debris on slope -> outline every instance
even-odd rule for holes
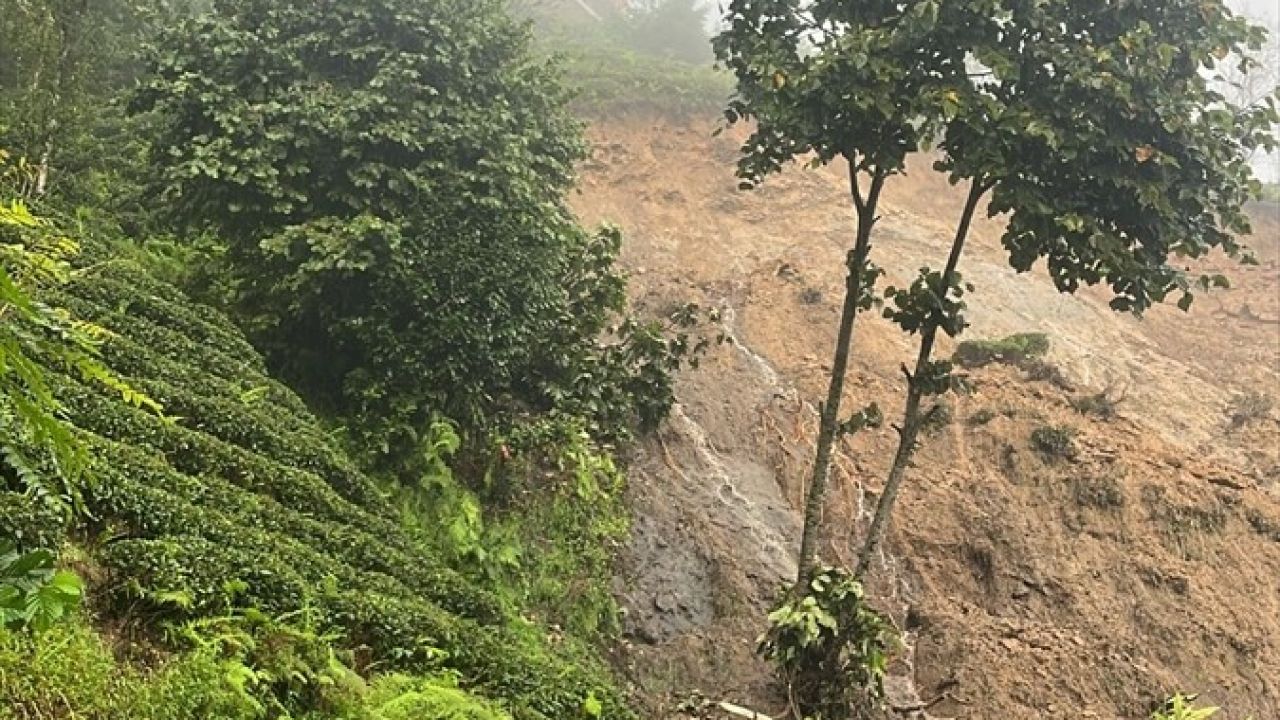
[[[1280,424],[1274,411],[1233,429],[1228,406],[1248,390],[1273,393],[1280,375],[1280,328],[1198,305],[1190,315],[1159,308],[1141,322],[1111,312],[1097,295],[1060,296],[1046,277],[1007,270],[996,221],[982,221],[962,271],[978,285],[969,339],[1037,330],[1051,337],[1050,365],[1069,383],[1041,382],[1012,367],[976,370],[977,394],[953,401],[953,424],[927,442],[906,485],[874,590],[915,648],[893,668],[900,709],[919,703],[933,717],[982,718],[1145,717],[1148,701],[1177,690],[1200,692],[1232,716],[1280,716],[1280,622],[1280,534]],[[678,387],[681,410],[658,443],[644,448],[632,476],[637,531],[621,586],[634,637],[626,659],[640,688],[657,706],[692,690],[783,716],[778,690],[751,653],[765,607],[787,573],[759,524],[778,520],[783,540],[794,535],[816,420],[803,400],[822,396],[853,219],[839,171],[794,169],[752,193],[738,193],[732,173],[739,137],[710,135],[715,124],[637,116],[599,125],[575,207],[584,219],[617,222],[628,240],[623,252],[640,305],[692,300],[716,307],[730,297],[737,351],[722,348]],[[962,198],[922,164],[889,184],[875,251],[894,282],[942,254]],[[887,468],[895,439],[888,429],[844,442],[838,457],[825,556],[844,561],[858,548],[865,511]],[[849,379],[851,402],[877,401],[891,412],[901,403],[899,365],[909,354],[908,340],[881,319],[866,315],[855,336],[857,361]],[[1237,287],[1208,299],[1262,317],[1276,316],[1280,300],[1275,223],[1256,237],[1261,267],[1227,270]],[[1072,402],[1110,386],[1127,387],[1127,395],[1107,418],[1083,414]],[[1039,427],[1063,428],[1074,457],[1046,458],[1030,441]],[[789,504],[791,511],[732,502],[717,494],[724,473],[734,474],[730,486]]]

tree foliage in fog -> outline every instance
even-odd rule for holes
[[[701,0],[642,0],[633,5],[620,30],[627,44],[637,51],[698,64],[710,63],[713,58],[709,36],[706,31],[707,5]]]
[[[605,348],[597,341],[623,305],[623,282],[612,266],[619,240],[612,230],[590,235],[578,226],[562,202],[584,148],[553,66],[531,52],[528,27],[507,15],[502,0],[307,2],[300,0],[223,0],[213,12],[163,33],[148,62],[152,75],[136,96],[134,109],[154,112],[161,132],[152,152],[170,208],[185,222],[224,237],[239,306],[273,365],[318,401],[351,418],[388,447],[413,442],[433,411],[442,411],[476,429],[500,414],[553,409],[587,416],[616,434],[625,414],[666,410],[639,397],[671,395],[661,366],[670,360],[667,343],[645,327],[625,323],[625,338]]]
[[[99,189],[94,186],[96,171],[105,166],[102,156],[120,157],[126,140],[114,133],[120,117],[109,105],[115,92],[133,79],[132,51],[150,16],[144,3],[127,0],[49,0],[41,2],[11,2],[0,4],[0,138],[0,146],[39,169],[22,193],[27,198],[54,194],[71,202],[82,202]]]

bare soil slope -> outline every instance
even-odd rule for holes
[[[902,707],[939,698],[930,718],[1143,718],[1156,697],[1175,690],[1199,691],[1232,718],[1280,718],[1280,422],[1272,409],[1239,428],[1229,420],[1241,392],[1275,397],[1280,376],[1280,222],[1273,207],[1259,209],[1258,267],[1236,268],[1215,259],[1237,287],[1198,301],[1191,315],[1160,308],[1141,321],[1109,312],[1103,293],[1061,296],[1044,275],[1007,270],[995,220],[981,222],[961,271],[980,288],[971,299],[972,338],[1035,330],[1050,334],[1059,381],[1035,381],[1006,366],[976,371],[974,395],[952,400],[954,422],[926,442],[904,491],[873,591],[906,632],[907,646],[894,669],[893,702]],[[654,717],[671,717],[678,700],[698,691],[780,715],[785,706],[752,650],[765,610],[779,584],[793,572],[799,505],[816,423],[812,403],[823,394],[842,287],[842,262],[853,229],[842,168],[789,171],[754,193],[738,193],[732,171],[739,137],[710,135],[715,123],[633,118],[598,124],[575,209],[587,221],[611,221],[624,229],[636,303],[655,311],[687,300],[721,308],[725,332],[734,338],[681,380],[673,421],[638,453],[632,478],[637,524],[617,588],[629,615],[624,661]],[[891,182],[874,252],[893,284],[906,282],[921,264],[941,265],[962,195],[922,164]],[[846,443],[839,456],[826,558],[846,562],[852,555],[889,462],[895,437],[888,429]],[[858,328],[849,403],[879,402],[893,415],[902,400],[900,364],[911,356],[911,339],[869,314]],[[1063,425],[1077,432],[1072,457],[1048,457],[1031,445],[1034,430]],[[1073,409],[1071,399],[1108,389],[1125,397],[1114,419],[1089,418]]]

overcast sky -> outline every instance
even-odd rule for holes
[[[1280,24],[1280,4],[1274,0],[1232,0],[1227,4],[1237,11],[1263,22],[1273,28]]]

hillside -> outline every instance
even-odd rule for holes
[[[126,262],[108,260],[85,267],[71,286],[46,297],[113,333],[103,350],[108,365],[164,407],[165,417],[119,403],[106,391],[63,375],[48,378],[93,456],[83,524],[72,529],[80,574],[87,579],[91,620],[102,640],[75,626],[56,630],[65,636],[28,646],[21,635],[4,635],[0,655],[0,717],[21,719],[60,717],[123,718],[254,717],[313,712],[325,717],[378,718],[456,717],[484,720],[576,717],[589,697],[599,702],[598,717],[630,717],[603,670],[579,649],[553,639],[547,627],[517,614],[512,602],[449,567],[440,549],[402,522],[384,493],[349,460],[295,394],[265,375],[263,361],[228,320]],[[0,498],[4,524],[30,543],[56,545],[61,531],[30,495],[6,491]],[[48,649],[69,646],[90,654],[93,673],[77,667],[76,656]],[[114,668],[100,641],[132,669]],[[574,577],[571,565],[557,569],[564,581]],[[453,685],[494,703],[470,699]]]
[[[1200,692],[1230,718],[1280,716],[1280,593],[1280,453],[1275,412],[1235,428],[1230,418],[1238,395],[1253,392],[1273,397],[1280,372],[1280,225],[1274,208],[1261,207],[1253,242],[1262,264],[1240,269],[1209,259],[1232,277],[1236,288],[1200,298],[1189,315],[1161,307],[1140,321],[1110,312],[1100,294],[1059,295],[1045,276],[1007,270],[994,222],[981,222],[961,271],[977,285],[967,339],[1038,330],[1049,335],[1057,382],[1034,380],[1009,367],[973,370],[976,392],[953,402],[952,423],[924,445],[901,499],[884,561],[890,571],[874,592],[907,634],[907,649],[893,669],[893,702],[900,708],[931,701],[931,718],[1144,718],[1155,701],[1174,691]],[[802,489],[836,324],[852,221],[840,167],[811,171],[793,168],[754,193],[738,193],[732,171],[741,135],[712,136],[715,120],[672,121],[634,114],[597,123],[575,208],[586,221],[608,220],[622,225],[634,300],[653,310],[689,300],[721,308],[726,332],[736,339],[683,378],[671,423],[642,453],[631,475],[636,524],[619,588],[628,612],[628,665],[657,718],[693,690],[780,714],[777,691],[751,653],[766,605],[793,570]],[[898,284],[923,262],[939,263],[963,197],[921,164],[891,183],[874,254]],[[837,459],[837,515],[823,554],[850,562],[894,447],[889,427],[845,443]],[[859,326],[849,401],[878,401],[896,417],[909,340],[887,322],[874,317]],[[1052,458],[1032,447],[1034,430],[1061,426],[1076,431],[1074,457]],[[1105,390],[1123,398],[1113,419],[1084,415],[1072,403]]]

